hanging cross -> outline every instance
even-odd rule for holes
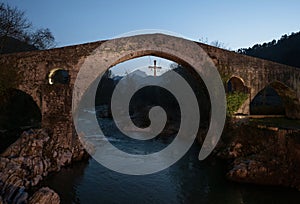
[[[154,66],[149,66],[148,68],[152,69],[150,70],[154,69],[154,77],[156,77],[156,69],[161,69],[161,67],[156,66],[156,60],[154,60]]]

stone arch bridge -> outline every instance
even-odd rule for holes
[[[51,128],[56,135],[65,137],[65,144],[71,144],[76,134],[72,119],[72,92],[75,80],[80,68],[88,56],[105,41],[97,42],[65,47],[41,51],[37,51],[0,55],[0,66],[7,67],[18,70],[18,83],[17,88],[32,96],[32,97],[41,110],[42,118],[42,126]],[[291,118],[300,118],[300,68],[292,67],[260,59],[247,56],[199,43],[196,43],[208,54],[215,64],[225,83],[232,77],[239,79],[247,89],[248,98],[238,111],[238,113],[249,114],[249,106],[250,102],[259,91],[270,85],[274,88],[281,97],[285,106],[286,115]],[[125,59],[121,59],[116,63],[137,57],[148,55],[153,55],[179,61],[170,53],[148,48],[149,52],[139,53],[134,52]],[[161,34],[149,34],[147,35],[135,36],[141,40],[145,37],[149,37],[153,38],[154,46],[163,43],[169,43],[169,44],[180,39],[178,38]],[[69,77],[69,82],[65,84],[52,84],[48,77],[58,70],[64,70],[68,71]],[[189,55],[190,53],[186,51],[183,43],[182,45],[183,55]],[[127,48],[131,46],[130,41],[132,37],[124,38],[124,41],[128,40]],[[161,37],[170,39],[167,42],[161,41]],[[188,43],[192,41],[184,40]]]

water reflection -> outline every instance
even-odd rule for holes
[[[85,171],[89,168],[90,164],[90,161],[84,161],[80,162],[76,162],[74,163],[70,166],[66,168],[63,168],[60,172],[49,175],[43,182],[42,185],[45,186],[53,187],[53,188],[59,195],[62,202],[63,203],[81,203],[79,197],[80,190],[79,188],[84,181],[84,177]]]

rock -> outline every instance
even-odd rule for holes
[[[12,202],[13,203],[21,203],[19,204],[23,203],[26,203],[28,198],[28,194],[29,193],[25,192],[25,188],[20,188],[18,192],[15,196]]]
[[[227,176],[229,180],[246,183],[251,183],[265,185],[271,185],[293,187],[300,189],[300,130],[286,130],[274,128],[264,128],[249,124],[242,124],[238,126],[233,126],[232,130],[226,131],[226,135],[223,135],[226,141],[218,155],[220,157],[231,162]]]
[[[236,158],[240,155],[242,154],[242,149],[243,145],[240,143],[236,143],[238,144],[233,143],[231,147],[228,151],[229,151],[228,153],[231,158]]]
[[[37,185],[49,172],[55,171],[59,171],[61,167],[69,164],[74,160],[82,159],[85,152],[78,139],[75,139],[72,149],[66,148],[69,144],[66,145],[50,132],[43,129],[36,129],[23,132],[19,139],[4,151],[0,156],[0,195],[3,203],[27,203],[28,199],[28,194],[26,191],[32,187]],[[40,191],[38,195],[33,200],[35,203],[39,197],[42,199],[42,203],[46,203],[43,197],[53,197],[54,203],[60,202],[58,196],[58,201],[55,193],[48,192],[48,194],[45,189]],[[42,196],[43,192],[45,195]]]
[[[53,158],[56,158],[57,156],[57,152],[55,150],[53,153]]]
[[[43,187],[33,194],[33,195],[29,200],[29,204],[58,204],[60,203],[60,199],[58,194],[51,189],[47,187]]]
[[[41,175],[38,175],[32,179],[32,183],[31,184],[32,186],[36,186],[39,182],[40,181],[43,179]]]
[[[57,161],[58,165],[63,166],[64,166],[71,163],[72,158],[72,154],[69,150],[65,150],[60,152],[58,158],[57,156]]]
[[[10,185],[5,185],[5,189],[2,189],[2,192],[6,193],[1,196],[0,197],[0,203],[27,203],[28,195],[28,193],[23,190],[25,189],[24,187],[20,187],[9,184]]]

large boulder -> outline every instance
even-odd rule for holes
[[[51,189],[47,187],[45,187],[38,190],[38,191],[33,194],[33,195],[29,200],[29,204],[58,204],[60,203],[60,199],[58,194]]]

